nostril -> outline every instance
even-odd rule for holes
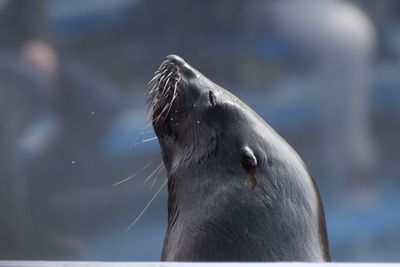
[[[212,91],[209,91],[209,102],[213,107],[216,103],[216,100],[215,95]]]

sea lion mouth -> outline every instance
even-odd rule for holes
[[[179,56],[171,55],[167,56],[158,69],[156,70],[155,75],[149,83],[148,96],[148,103],[150,107],[153,126],[154,125],[165,122],[171,111],[172,106],[179,95],[179,83],[181,79],[181,69],[184,64],[186,64]]]

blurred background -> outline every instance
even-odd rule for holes
[[[233,92],[263,117],[299,152],[319,185],[325,206],[332,257],[336,261],[400,261],[400,140],[400,2],[396,0],[364,0],[352,1],[330,0],[237,0],[209,0],[195,1],[173,0],[0,0],[0,259],[159,261],[166,224],[167,193],[165,188],[135,225],[125,233],[127,226],[132,223],[166,179],[165,173],[154,175],[144,182],[160,163],[158,144],[151,127],[146,128],[145,85],[166,55],[176,53],[212,80]],[[151,165],[131,180],[116,186],[112,185],[142,169],[149,161]]]

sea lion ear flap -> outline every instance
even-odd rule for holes
[[[244,146],[241,150],[240,155],[241,153],[241,161],[243,166],[246,170],[257,167],[257,159],[252,149],[251,150],[248,146]]]

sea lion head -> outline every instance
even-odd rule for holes
[[[161,152],[168,177],[168,228],[164,243],[162,260],[244,260],[321,261],[329,259],[324,216],[317,189],[304,164],[295,151],[260,117],[249,107],[231,93],[217,85],[176,55],[169,55],[156,72],[148,90],[152,122],[161,147]]]
[[[210,167],[209,160],[215,159],[225,161],[238,161],[240,176],[244,169],[250,173],[265,159],[260,151],[255,152],[248,135],[254,131],[246,131],[245,129],[255,127],[254,122],[259,120],[254,112],[237,98],[226,90],[215,84],[177,55],[169,55],[161,65],[151,83],[149,93],[149,100],[152,111],[152,122],[161,146],[164,163],[168,173],[172,174],[175,170],[187,167],[194,167],[198,168],[203,165]]]

